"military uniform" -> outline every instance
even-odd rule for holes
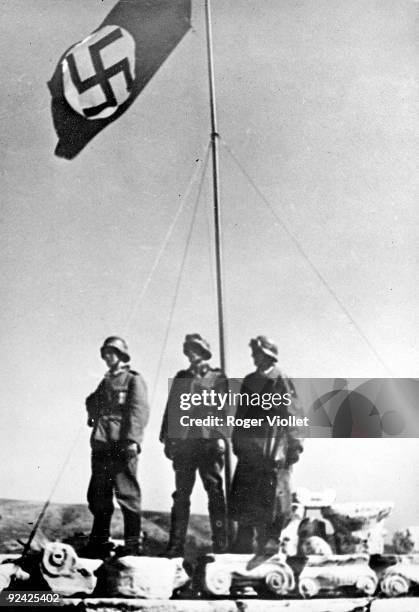
[[[91,458],[92,474],[87,495],[89,508],[95,518],[89,542],[94,546],[102,546],[109,540],[110,526],[113,509],[113,497],[114,493],[121,508],[124,520],[124,538],[126,546],[134,549],[140,543],[141,525],[141,494],[137,476],[138,454],[141,450],[144,429],[147,423],[149,414],[146,385],[140,374],[133,370],[126,364],[114,372],[108,371],[97,389],[85,400],[88,414],[88,425],[92,427],[91,442],[92,454]]]
[[[294,387],[291,381],[282,375],[273,358],[271,368],[266,371],[257,371],[245,377],[240,392],[249,396],[278,393],[282,396],[288,392],[293,398],[290,406],[273,406],[267,411],[260,406],[246,405],[239,407],[236,414],[236,418],[249,418],[264,419],[262,426],[246,429],[236,426],[233,431],[232,440],[233,450],[238,459],[232,485],[231,504],[232,518],[239,524],[234,545],[234,553],[253,553],[253,538],[256,534],[257,552],[265,553],[269,544],[273,547],[271,552],[276,552],[281,532],[290,518],[291,504],[290,473],[291,465],[297,461],[303,449],[303,443],[298,430],[292,427],[271,426],[265,418],[267,414],[271,416],[277,415],[281,418],[286,418],[291,415],[301,416]]]
[[[214,552],[223,552],[226,547],[226,507],[224,494],[222,473],[224,465],[225,443],[220,430],[212,426],[187,427],[179,427],[179,418],[187,414],[191,417],[201,417],[211,415],[222,417],[223,413],[214,406],[210,409],[206,407],[204,415],[202,406],[193,408],[186,413],[180,409],[180,398],[183,393],[199,393],[213,390],[218,393],[227,393],[227,379],[220,369],[210,367],[206,362],[178,372],[172,384],[163,419],[160,436],[160,441],[164,444],[166,456],[172,460],[175,477],[175,489],[171,514],[171,530],[167,556],[183,556],[190,511],[190,498],[198,471],[208,496],[208,505]]]

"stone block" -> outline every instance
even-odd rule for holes
[[[183,558],[170,559],[164,558],[127,556],[122,558],[114,557],[105,561],[97,573],[98,579],[97,592],[110,597],[125,597],[153,599],[169,599],[175,590],[185,585],[190,579],[183,566]]]
[[[69,596],[81,593],[88,595],[92,594],[95,588],[97,580],[94,571],[102,564],[102,560],[83,559],[78,557],[75,551],[70,545],[54,542],[46,545],[43,551],[40,567],[41,573],[43,578],[54,593],[64,596]]]

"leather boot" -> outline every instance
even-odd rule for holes
[[[131,556],[141,556],[144,554],[143,545],[143,533],[140,538],[137,537],[125,539],[124,545],[116,548],[115,553],[116,557]]]
[[[138,556],[143,554],[143,535],[141,531],[141,514],[123,509],[124,527],[124,546],[117,549],[116,553],[118,556],[129,555],[133,555]]]
[[[168,546],[164,556],[169,558],[184,557],[184,548],[189,518],[189,512],[183,511],[181,512],[173,506],[171,514],[171,526]]]
[[[99,541],[89,540],[86,546],[79,550],[77,554],[80,558],[95,559],[101,559],[103,560],[110,556],[112,551],[114,550],[114,543],[107,541]]]
[[[110,533],[110,527],[112,515],[110,514],[95,514],[92,528],[88,543],[80,550],[78,554],[81,558],[104,559],[109,556],[114,547],[114,545],[109,541]]]
[[[253,526],[245,524],[239,523],[235,539],[232,548],[232,552],[238,554],[253,554],[253,549],[254,531]]]
[[[223,515],[209,517],[211,525],[213,546],[213,552],[219,554],[227,552],[228,545],[227,540],[227,524],[226,517]]]
[[[257,525],[256,528],[256,553],[257,555],[269,557],[278,554],[280,548],[279,539],[279,534],[274,532],[276,531],[271,528],[264,525]]]
[[[108,542],[110,535],[110,529],[112,514],[96,514],[94,516],[92,528],[91,533],[89,538],[89,542],[98,543],[104,543]]]

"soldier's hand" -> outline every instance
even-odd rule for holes
[[[284,460],[279,460],[271,459],[272,458],[265,460],[265,469],[266,473],[271,474],[277,474],[279,470],[284,468]]]
[[[174,440],[171,440],[167,441],[164,447],[164,453],[166,457],[170,460],[173,460],[176,450],[176,443]]]
[[[226,449],[226,444],[224,439],[220,438],[215,440],[214,441],[214,450],[217,455],[221,456],[225,453]]]
[[[129,461],[137,456],[139,452],[139,448],[136,442],[130,442],[123,446],[122,451],[123,456]]]
[[[296,449],[294,450],[292,450],[287,453],[287,457],[286,462],[288,466],[289,466],[297,462],[298,462],[300,453],[300,451]]]

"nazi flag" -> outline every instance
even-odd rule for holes
[[[96,134],[122,114],[133,102],[190,27],[191,11],[191,0],[120,0],[97,29],[83,40],[70,47],[60,59],[48,85],[52,96],[51,107],[54,125],[58,140],[55,152],[58,157],[73,159]]]

